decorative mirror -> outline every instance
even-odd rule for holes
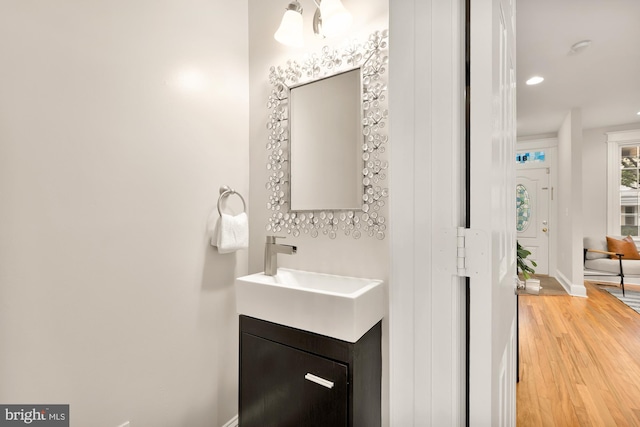
[[[272,232],[284,232],[297,236],[303,233],[316,237],[321,233],[335,239],[339,232],[357,239],[363,235],[384,239],[386,228],[384,210],[389,190],[385,187],[388,164],[385,156],[387,137],[385,129],[388,113],[386,109],[386,79],[388,31],[373,33],[363,44],[353,43],[340,50],[325,46],[320,53],[306,56],[302,62],[288,61],[285,66],[271,67],[269,78],[272,89],[268,102],[270,112],[267,126],[270,132],[267,144],[269,177],[266,186],[270,193],[267,208],[272,211],[266,229]]]
[[[529,226],[530,222],[531,214],[531,206],[529,193],[524,185],[520,184],[517,184],[516,189],[516,205],[517,219],[516,226],[517,232],[523,232],[527,230]]]

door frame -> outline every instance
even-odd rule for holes
[[[470,101],[469,112],[470,158],[470,227],[473,232],[484,237],[486,243],[477,252],[477,256],[483,256],[483,264],[470,279],[469,398],[469,420],[471,426],[514,426],[516,419],[516,332],[517,328],[515,284],[516,276],[516,231],[515,222],[516,210],[515,187],[516,103],[515,0],[470,0]]]
[[[550,187],[553,188],[554,196],[549,201],[549,227],[551,231],[549,238],[549,271],[548,276],[557,277],[557,246],[558,202],[559,193],[558,188],[557,157],[557,149],[558,141],[557,137],[542,137],[540,138],[518,139],[516,147],[516,153],[538,150],[543,150],[548,154],[550,162],[545,166],[550,167],[549,182]],[[521,168],[535,168],[535,166],[524,166]],[[522,167],[516,166],[517,171]]]

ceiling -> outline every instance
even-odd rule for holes
[[[518,137],[537,135],[555,134],[569,111],[576,106],[582,109],[583,129],[634,123],[640,124],[640,60],[640,0],[518,0],[517,5],[517,131]],[[578,54],[569,55],[571,45],[585,39],[592,40],[591,47]],[[540,75],[546,79],[537,86],[526,86],[525,81],[533,75]]]

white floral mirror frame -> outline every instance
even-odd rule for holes
[[[352,43],[340,50],[326,46],[317,54],[308,55],[302,62],[288,61],[285,66],[270,67],[269,78],[272,89],[268,102],[269,120],[266,127],[270,130],[267,144],[269,177],[265,187],[270,193],[267,208],[271,213],[266,230],[275,233],[285,233],[295,236],[306,234],[316,238],[320,233],[334,239],[340,233],[357,239],[364,235],[381,239],[385,238],[386,225],[385,208],[388,198],[388,189],[385,185],[388,163],[385,153],[388,142],[386,123],[388,112],[386,105],[388,50],[388,30],[374,32],[364,43]],[[357,210],[290,211],[289,206],[290,189],[289,184],[290,170],[288,160],[289,147],[288,122],[288,101],[289,87],[296,84],[309,82],[348,70],[359,66],[362,71],[362,208]]]

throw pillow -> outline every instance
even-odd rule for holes
[[[628,236],[623,239],[622,240],[607,236],[607,244],[609,252],[613,252],[619,254],[623,254],[623,260],[640,260],[640,254],[637,249],[636,245],[631,236]],[[617,256],[611,254],[610,258],[617,259]]]

